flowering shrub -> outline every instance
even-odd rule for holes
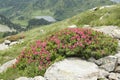
[[[55,61],[60,59],[64,57],[75,56],[87,59],[87,58],[92,57],[96,58],[96,59],[110,54],[114,54],[117,48],[117,41],[108,36],[103,34],[103,33],[91,30],[92,29],[74,28],[66,29],[65,29],[57,33],[50,36],[43,41],[38,40],[28,48],[24,49],[18,59],[18,61],[16,65],[18,69],[23,70],[24,70],[24,72],[30,76],[41,75],[43,75],[46,69]]]

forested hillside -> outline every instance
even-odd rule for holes
[[[108,0],[0,0],[0,14],[3,14],[14,21],[14,22],[18,23],[22,23],[23,24],[29,20],[30,19],[36,16],[47,15],[53,16],[54,17],[58,20],[62,20],[70,17],[76,14],[86,10],[94,7],[99,6],[114,4],[112,1]]]
[[[20,26],[20,25],[12,23],[9,19],[2,15],[0,15],[0,38],[3,37],[8,36],[14,34],[15,34],[24,30],[26,30]]]

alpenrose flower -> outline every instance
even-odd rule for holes
[[[78,28],[69,28],[62,30],[58,32],[55,34],[53,34],[46,39],[42,41],[41,40],[37,40],[34,44],[30,45],[30,47],[25,49],[22,51],[20,56],[19,56],[17,64],[19,69],[25,69],[31,65],[29,64],[35,64],[34,66],[38,68],[40,71],[45,70],[60,56],[68,57],[69,56],[75,56],[79,57],[86,58],[86,59],[90,57],[101,58],[99,57],[105,56],[110,54],[114,54],[114,53],[117,49],[117,40],[113,39],[110,37],[100,32],[94,31],[90,29]],[[23,64],[22,66],[19,64]],[[110,41],[109,42],[109,43],[106,42]]]

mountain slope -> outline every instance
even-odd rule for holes
[[[7,50],[3,51],[0,51],[0,56],[3,56],[1,57],[0,58],[0,64],[1,64],[12,59],[16,58],[20,53],[23,49],[23,48],[27,47],[31,44],[36,40],[41,39],[43,39],[47,37],[52,34],[54,34],[54,32],[58,32],[58,31],[74,24],[78,26],[79,27],[83,27],[81,26],[88,24],[86,25],[90,25],[94,27],[95,26],[100,26],[107,25],[105,26],[111,25],[115,25],[120,27],[120,13],[119,15],[120,9],[120,4],[118,5],[109,6],[103,7],[99,7],[95,9],[95,8],[82,13],[75,16],[66,20],[59,22],[49,25],[37,28],[27,31],[23,33],[18,34],[20,35],[21,34],[26,36],[23,43],[18,45],[16,45]],[[9,69],[8,71],[2,74],[0,74],[0,77],[5,80],[7,80],[9,78],[10,80],[14,80],[16,78],[20,77],[19,72],[17,70],[13,69]],[[109,15],[107,15],[103,18],[102,19],[101,21],[100,18],[107,13],[109,13]],[[109,24],[107,23],[111,21],[111,20],[113,21]],[[102,20],[106,22],[105,23],[101,22]],[[32,67],[31,69],[33,69]],[[17,75],[14,75],[15,74]],[[13,76],[10,76],[11,75]]]
[[[71,18],[69,22],[72,22],[77,25],[84,25],[99,26],[110,25],[119,26],[120,28],[120,13],[119,15],[120,9],[120,4],[116,5],[108,6],[98,7],[97,7],[95,11],[95,8],[92,9],[80,14],[76,16],[75,15],[72,19]]]
[[[6,0],[8,1],[4,0],[0,0],[0,14],[3,14],[11,19],[14,19],[15,22],[17,22],[16,20],[24,22],[23,21],[23,20],[26,21],[36,16],[43,15],[49,15],[53,16],[57,19],[60,20],[71,17],[72,16],[76,14],[86,10],[92,8],[96,6],[100,6],[113,4],[113,2],[109,0],[96,0],[98,1],[94,0]]]

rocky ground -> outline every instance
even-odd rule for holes
[[[74,58],[68,58],[61,61],[55,63],[49,67],[45,73],[44,77],[40,76],[37,76],[33,78],[21,77],[14,80],[120,80],[120,29],[116,26],[102,26],[104,27],[100,27],[92,28],[92,29],[103,32],[104,33],[109,35],[118,40],[119,44],[117,53],[115,55],[111,55],[97,60],[93,58],[91,58],[88,60],[81,60],[83,59],[72,57]],[[7,68],[13,65],[16,61],[16,59],[13,60],[8,62],[4,64],[0,67],[0,73],[1,73],[7,70]],[[76,27],[75,25],[74,27]],[[90,26],[89,28],[91,28]]]
[[[13,45],[18,44],[23,42],[23,40],[20,40],[12,42],[8,40],[5,40],[4,42],[0,44],[0,50],[4,50],[9,48]]]

